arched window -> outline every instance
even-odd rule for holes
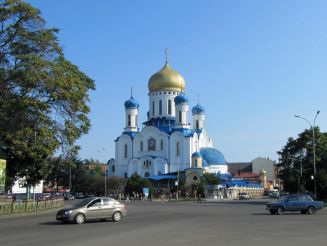
[[[143,141],[141,141],[140,144],[140,151],[143,151]]]
[[[170,98],[168,101],[168,114],[171,115],[172,113],[172,101]]]
[[[196,129],[199,129],[199,122],[200,121],[196,120]]]
[[[115,165],[113,165],[112,168],[112,173],[116,172],[115,171]]]
[[[139,116],[135,115],[135,125],[133,126],[137,126],[137,123],[138,117]]]
[[[178,141],[176,144],[176,155],[179,156],[180,156],[181,152],[180,154],[180,144]]]
[[[162,139],[160,142],[160,149],[163,150],[164,146],[163,147],[164,144]]]
[[[162,100],[160,100],[159,103],[159,115],[162,115]]]
[[[197,167],[198,167],[198,160],[196,158],[194,161],[194,166]]]
[[[129,113],[128,118],[128,126],[131,126],[131,115]]]
[[[155,113],[155,102],[153,100],[152,105],[152,114],[154,117]]]
[[[148,141],[148,150],[151,151],[155,151],[156,149],[156,140],[154,138],[150,138]]]
[[[179,122],[182,123],[182,111],[179,111]]]
[[[127,158],[128,156],[128,146],[126,143],[124,146],[124,158]]]

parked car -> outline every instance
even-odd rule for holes
[[[249,200],[250,198],[249,194],[246,192],[240,192],[239,195],[239,200]]]
[[[107,219],[111,219],[116,222],[122,219],[127,213],[126,206],[114,199],[106,197],[96,197],[94,198],[87,198],[82,200],[76,204],[72,207],[59,210],[56,215],[56,220],[61,221],[64,223],[73,222],[77,224],[82,224],[87,220],[96,219],[100,219],[104,220]]]
[[[68,193],[65,193],[63,196],[65,200],[74,200],[75,198],[72,194]]]
[[[278,191],[270,191],[269,194],[269,198],[279,198],[280,195]]]
[[[322,209],[324,206],[324,202],[320,201],[315,201],[307,194],[295,194],[291,195],[284,195],[281,199],[281,200],[276,202],[268,203],[266,209],[270,211],[271,214],[282,214],[286,211],[299,211],[303,214],[313,214],[317,212],[317,210]]]

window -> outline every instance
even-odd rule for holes
[[[102,205],[101,199],[97,199],[95,200],[91,203],[87,206],[89,207],[97,207]]]
[[[131,115],[128,115],[128,126],[131,126]]]
[[[180,144],[178,141],[176,144],[176,155],[179,156],[180,156]]]
[[[105,198],[103,199],[104,205],[114,205],[115,203],[116,202],[112,199],[108,198]]]
[[[168,101],[168,114],[171,115],[172,113],[172,101],[170,98]]]
[[[159,115],[162,115],[162,100],[160,100],[159,103]]]
[[[181,124],[182,120],[182,111],[179,111],[179,121]]]
[[[194,166],[197,167],[198,167],[198,160],[196,158],[194,161]]]
[[[144,175],[144,177],[149,177],[150,175],[149,171],[148,173],[147,171]]]
[[[154,117],[155,113],[155,102],[153,100],[152,105],[152,114]]]
[[[143,141],[141,141],[140,144],[140,151],[143,151]]]
[[[148,150],[151,151],[155,151],[156,149],[156,142],[154,138],[150,138],[148,141]]]
[[[115,165],[113,165],[112,167],[112,171],[114,174],[115,170]]]
[[[151,161],[147,160],[145,160],[144,163],[144,168],[151,168]]]
[[[200,121],[196,120],[196,129],[199,129],[199,122]]]
[[[162,151],[164,146],[163,145],[163,140],[161,140],[160,143],[160,148]]]
[[[198,179],[197,176],[194,176],[193,179],[195,181]]]
[[[125,144],[124,149],[124,158],[127,158],[128,156],[128,148],[127,144]]]
[[[124,178],[127,178],[127,173],[125,171],[124,176]]]
[[[137,126],[137,121],[138,117],[137,119],[138,116],[136,114],[135,119],[135,126]]]

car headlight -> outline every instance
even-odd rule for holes
[[[64,215],[70,214],[74,211],[71,210],[67,210],[67,212],[66,210],[64,214],[66,214]]]

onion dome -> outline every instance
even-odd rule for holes
[[[129,100],[128,100],[124,103],[125,109],[139,108],[139,104],[133,97],[132,95]]]
[[[148,88],[150,92],[163,90],[167,90],[180,91],[185,89],[185,83],[184,79],[181,74],[180,74],[172,68],[171,69],[170,65],[166,62],[165,66],[159,71],[151,76],[148,83]]]
[[[198,114],[204,114],[205,112],[205,110],[203,106],[202,106],[198,103],[197,105],[192,108],[192,113],[193,115]]]
[[[199,152],[194,152],[192,155],[192,157],[199,157],[197,158],[202,157],[201,153]]]
[[[174,101],[176,105],[184,103],[188,103],[189,102],[187,97],[186,97],[185,93],[181,92],[179,95],[174,98]]]
[[[206,164],[211,165],[227,165],[227,164],[223,155],[219,150],[213,148],[207,147],[203,148],[201,148],[200,152],[202,156],[203,160],[205,160]]]

